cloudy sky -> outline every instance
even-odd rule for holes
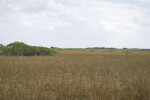
[[[57,47],[68,48],[102,47],[112,47],[121,48],[125,47],[132,48],[150,48],[150,0],[0,0],[0,43],[6,45],[10,43],[15,41],[19,41],[24,42],[30,45],[44,46],[49,47],[53,46]]]

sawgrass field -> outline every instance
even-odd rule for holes
[[[146,51],[143,51],[127,53],[122,51],[114,51],[112,52],[108,51],[104,51],[74,50],[63,50],[58,52],[58,54],[54,56],[0,56],[0,100],[150,100],[150,52]]]

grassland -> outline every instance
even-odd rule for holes
[[[88,51],[84,50],[79,51],[69,50],[65,50],[63,51],[59,51],[58,55],[54,56],[27,56],[29,57],[21,56],[0,56],[0,100],[150,100],[150,52],[143,52],[127,53],[120,51],[113,52],[93,51]]]

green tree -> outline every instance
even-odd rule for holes
[[[24,55],[25,50],[28,46],[28,45],[22,42],[14,42],[7,45],[8,50],[8,54],[13,55],[18,55],[16,56],[23,55]]]
[[[0,44],[0,54],[14,55],[21,56],[38,56],[41,55],[39,56],[50,55],[55,55],[56,53],[57,52],[53,49],[47,48],[48,47],[43,47],[31,46],[26,44],[22,42],[14,42],[9,44],[6,46],[2,46],[4,45]]]
[[[0,44],[0,55],[5,54],[6,54],[8,49],[7,48],[7,47],[2,44]]]

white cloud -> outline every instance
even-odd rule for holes
[[[146,3],[150,3],[150,0],[139,0],[142,2]]]
[[[141,37],[143,28],[149,32],[149,28],[146,26],[150,23],[146,21],[150,18],[145,16],[145,11],[149,12],[149,9],[132,4],[128,3],[122,3],[112,2],[100,0],[25,0],[27,1],[22,0],[18,1],[19,0],[2,0],[2,3],[0,5],[0,11],[2,12],[0,15],[0,27],[2,27],[1,31],[5,30],[3,34],[11,32],[13,36],[17,36],[22,33],[25,38],[28,37],[25,33],[26,31],[33,35],[32,36],[36,35],[37,39],[40,38],[39,41],[49,41],[48,36],[51,40],[56,41],[53,45],[64,47],[69,47],[73,45],[73,47],[86,47],[93,42],[93,45],[99,45],[100,41],[102,45],[111,46],[115,46],[120,47],[127,44],[130,46],[133,46],[132,43],[126,43],[127,40],[131,42],[135,39],[136,40]],[[14,30],[10,31],[5,29],[10,27],[17,28],[15,27],[20,27],[20,31]],[[43,35],[43,32],[46,32],[47,37]],[[79,44],[75,41],[82,40]],[[142,1],[149,2],[149,0],[140,0]],[[0,39],[7,41],[7,38]],[[43,45],[48,46],[48,43]],[[15,38],[11,39],[15,41]],[[67,43],[69,39],[69,45]],[[59,42],[63,41],[66,43]],[[6,27],[4,27],[5,23]],[[24,38],[24,42],[26,39]]]

